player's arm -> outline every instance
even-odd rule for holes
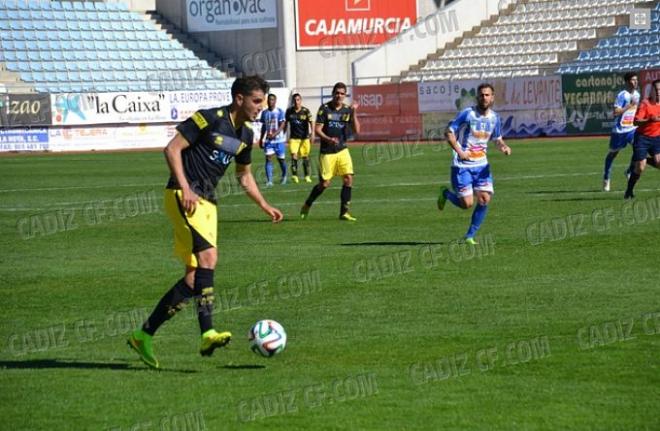
[[[495,138],[495,143],[498,150],[507,155],[507,156],[511,154],[511,149],[505,142],[501,136],[500,138],[496,139]]]
[[[182,151],[190,146],[187,140],[178,132],[167,145],[164,150],[164,154],[171,173],[176,179],[182,191],[183,205],[184,209],[190,214],[194,213],[199,197],[190,187],[184,172],[182,157]]]
[[[359,106],[359,104],[357,101],[353,101],[351,105],[352,113],[351,117],[352,121],[352,129],[355,135],[359,136],[360,132],[360,124],[359,120],[357,116],[357,110]]]
[[[456,153],[461,160],[469,160],[469,154],[463,150],[457,140],[456,136],[454,132],[451,128],[447,128],[445,132],[445,136],[449,144]]]
[[[283,112],[279,110],[279,115],[278,122],[279,126],[277,130],[273,134],[273,138],[277,136],[281,133],[286,129],[286,119]]]
[[[635,125],[642,125],[647,123],[654,120],[653,119],[650,115],[649,117],[648,108],[648,104],[644,101],[640,106],[635,115],[634,122]]]
[[[310,112],[308,111],[307,110],[308,126],[310,135],[310,142],[313,143],[315,139],[315,125],[314,120]]]
[[[317,122],[315,125],[315,134],[323,141],[331,142],[335,144],[339,143],[339,138],[335,137],[331,137],[324,133],[323,130],[323,125],[325,124]]]
[[[614,109],[613,113],[615,117],[621,115],[633,107],[637,106],[637,104],[631,99],[630,103],[626,102],[625,98],[622,95],[621,97],[617,99],[614,105]]]
[[[265,120],[265,112],[264,110],[261,114],[260,119],[261,124],[262,124],[260,137],[259,140],[259,147],[262,148],[264,147],[264,138],[266,134],[267,130],[267,128]]]
[[[493,133],[494,137],[495,135],[494,141],[496,145],[497,149],[507,156],[511,154],[511,150],[509,146],[505,142],[503,138],[502,133],[501,121],[498,115]]]
[[[236,163],[236,176],[246,194],[271,218],[274,223],[280,222],[283,218],[282,212],[278,209],[269,205],[262,195],[251,172],[251,164],[245,164]]]

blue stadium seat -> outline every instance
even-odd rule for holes
[[[25,78],[41,82],[53,91],[88,88],[97,84],[99,88],[128,90],[137,88],[154,90],[153,83],[147,86],[146,81],[175,69],[182,75],[192,68],[202,68],[200,74],[211,80],[221,76],[216,71],[199,62],[192,52],[173,42],[165,32],[159,31],[136,14],[128,11],[126,4],[83,1],[69,1],[22,0],[21,4],[15,0],[0,0],[0,61],[5,61],[7,69],[26,73]],[[176,82],[171,88],[206,88],[197,83]],[[94,77],[80,73],[94,71]],[[650,55],[652,51],[648,49],[644,52]]]

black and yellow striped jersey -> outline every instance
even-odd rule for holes
[[[192,190],[200,196],[212,202],[217,203],[215,188],[233,159],[238,163],[246,165],[251,163],[251,151],[254,137],[254,133],[249,123],[245,123],[241,128],[235,129],[231,121],[229,106],[199,110],[175,128],[186,140],[191,145],[182,151],[182,159],[184,171]],[[171,175],[166,188],[175,189],[181,188],[175,177]]]
[[[338,110],[331,106],[332,101],[320,106],[316,119],[316,123],[323,125],[322,131],[330,137],[335,137],[339,139],[339,143],[335,144],[332,142],[321,139],[320,153],[325,154],[336,153],[346,148],[346,141],[349,137],[351,125],[354,113],[348,105],[343,104]]]
[[[310,131],[309,127],[313,120],[312,114],[306,107],[302,106],[300,110],[296,111],[294,107],[288,108],[285,114],[286,120],[290,128],[290,139],[307,139],[310,135]]]

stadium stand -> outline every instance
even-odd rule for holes
[[[22,80],[26,92],[48,92],[53,93],[182,90],[207,90],[226,88],[226,76],[220,71],[211,67],[182,45],[139,14],[128,10],[126,5],[122,3],[21,0],[7,0],[0,3],[0,78],[8,87],[13,81]]]
[[[635,30],[625,26],[619,27],[615,35],[599,40],[595,48],[580,52],[576,61],[562,65],[559,69],[559,73],[565,73],[606,72],[647,69],[660,67],[660,2],[652,12],[650,30]]]
[[[628,22],[628,16],[632,8],[638,5],[649,5],[649,1],[613,0],[534,0],[525,2],[517,2],[477,28],[473,29],[404,72],[398,81],[499,78],[542,75],[555,73],[561,64],[575,59],[580,51],[594,46],[598,39],[612,35],[618,27]],[[658,57],[654,49],[640,47],[638,51],[625,51],[631,55],[625,61],[617,56],[614,70],[640,64],[638,68],[657,64]],[[620,27],[618,31],[623,35],[628,27]]]

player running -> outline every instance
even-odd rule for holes
[[[340,220],[347,221],[357,221],[349,212],[352,191],[353,173],[352,160],[346,142],[349,136],[349,126],[355,134],[360,134],[360,124],[356,115],[356,111],[359,105],[355,100],[350,107],[343,103],[347,90],[345,83],[337,82],[333,88],[331,101],[322,105],[317,113],[315,131],[321,142],[320,151],[320,161],[321,177],[319,182],[312,190],[300,212],[301,219],[306,219],[313,203],[331,183],[331,179],[335,176],[343,176],[343,184],[341,192]]]
[[[267,100],[267,108],[262,113],[260,119],[262,126],[261,134],[259,143],[260,147],[264,149],[266,159],[265,163],[266,177],[267,181],[266,186],[270,188],[273,184],[273,154],[277,157],[281,170],[281,177],[280,184],[286,184],[287,180],[287,166],[285,158],[285,141],[284,130],[286,125],[284,112],[280,108],[276,107],[277,97],[275,94],[269,94]]]
[[[164,152],[171,173],[165,192],[164,206],[174,228],[175,252],[182,260],[185,266],[185,275],[162,297],[149,317],[140,328],[132,332],[128,340],[129,346],[137,352],[143,362],[152,368],[161,368],[152,348],[152,337],[162,324],[182,309],[186,303],[194,299],[196,303],[201,336],[200,355],[209,357],[216,348],[226,345],[231,339],[231,332],[218,332],[213,328],[214,272],[217,260],[217,214],[215,189],[232,160],[236,159],[236,175],[246,194],[275,222],[282,220],[282,212],[268,204],[262,196],[251,172],[251,152],[254,136],[249,122],[255,121],[268,90],[268,83],[258,76],[235,79],[231,89],[232,103],[227,106],[199,111],[177,126],[178,133],[167,145]]]
[[[459,208],[467,209],[473,206],[473,195],[477,196],[477,204],[473,212],[470,226],[465,236],[465,242],[469,244],[478,244],[474,238],[485,218],[488,210],[488,205],[494,192],[493,183],[487,158],[487,145],[490,140],[495,141],[497,148],[506,155],[511,155],[511,150],[502,139],[500,116],[490,108],[494,103],[494,89],[491,84],[483,83],[477,89],[477,105],[461,111],[450,124],[446,132],[446,137],[453,150],[453,158],[451,170],[451,181],[454,192],[443,186],[437,204],[439,210],[443,210],[447,200]]]
[[[638,84],[638,77],[636,73],[632,72],[628,72],[623,76],[627,87],[618,94],[614,104],[614,112],[615,122],[611,134],[608,153],[605,160],[603,183],[603,191],[610,191],[610,180],[613,161],[617,157],[618,153],[628,145],[633,143],[636,127],[634,123],[635,113],[640,100],[640,95],[637,90]]]
[[[640,105],[635,117],[635,123],[640,127],[638,127],[633,147],[633,155],[634,169],[632,170],[624,197],[626,199],[634,198],[633,190],[635,185],[639,179],[646,166],[650,165],[657,168],[660,167],[660,80],[655,80],[652,84],[649,98],[643,101]]]
[[[286,110],[285,117],[286,121],[289,126],[289,147],[291,155],[291,161],[292,181],[298,184],[298,158],[302,158],[305,182],[311,183],[309,156],[312,142],[314,141],[314,127],[312,114],[306,107],[302,106],[302,98],[300,94],[296,93],[292,96],[293,105]]]

